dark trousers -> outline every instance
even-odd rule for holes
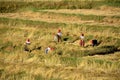
[[[57,35],[58,41],[58,42],[62,41],[61,38],[61,36]]]

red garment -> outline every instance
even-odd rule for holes
[[[27,39],[28,42],[30,42],[30,39]]]
[[[80,46],[84,47],[85,43],[85,41],[84,40],[80,40]]]
[[[61,32],[60,28],[58,31],[59,32]]]

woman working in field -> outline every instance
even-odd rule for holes
[[[62,42],[62,37],[61,39],[62,33],[60,29],[59,28],[58,32],[54,37],[54,41],[60,42],[61,40]]]
[[[80,46],[84,47],[85,43],[84,38],[84,34],[82,33],[80,37]]]

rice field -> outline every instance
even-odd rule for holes
[[[120,22],[120,8],[106,5],[107,6],[98,6],[91,9],[69,9],[71,4],[70,2],[69,7],[65,6],[59,9],[43,8],[45,9],[29,7],[25,7],[17,8],[17,11],[10,12],[5,11],[0,13],[0,80],[119,80],[120,78]],[[58,42],[54,41],[54,37],[59,28],[62,32],[62,42]],[[82,32],[85,36],[85,47],[81,47],[79,43],[80,39],[79,38]],[[28,47],[29,50],[27,51],[24,50],[25,42],[29,37],[31,43]],[[93,39],[98,39],[99,45],[92,47],[90,41]],[[45,52],[45,50],[49,45],[52,49],[47,55]],[[33,3],[34,5],[34,0]]]

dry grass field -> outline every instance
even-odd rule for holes
[[[120,24],[120,9],[119,7],[104,5],[95,7],[91,9],[86,8],[80,9],[81,8],[75,9],[69,9],[72,3],[68,3],[70,4],[58,9],[49,9],[47,8],[41,9],[29,7],[23,7],[19,8],[15,11],[6,12],[2,9],[8,10],[0,4],[0,8],[3,12],[0,13],[0,80],[120,80]],[[57,32],[60,28],[62,32],[62,42],[54,42],[54,34],[58,33]],[[79,44],[79,38],[82,32],[85,36],[85,47],[81,47]],[[97,39],[100,45],[93,47],[89,46],[92,39]],[[29,37],[31,43],[28,47],[29,51],[24,51],[25,42]],[[48,54],[45,54],[45,49],[49,46],[53,48]],[[60,0],[60,4],[62,5],[62,0]],[[47,1],[44,5],[48,5]],[[11,6],[7,4],[7,2],[6,5]],[[28,0],[23,0],[26,1]],[[68,1],[63,1],[66,2]]]

